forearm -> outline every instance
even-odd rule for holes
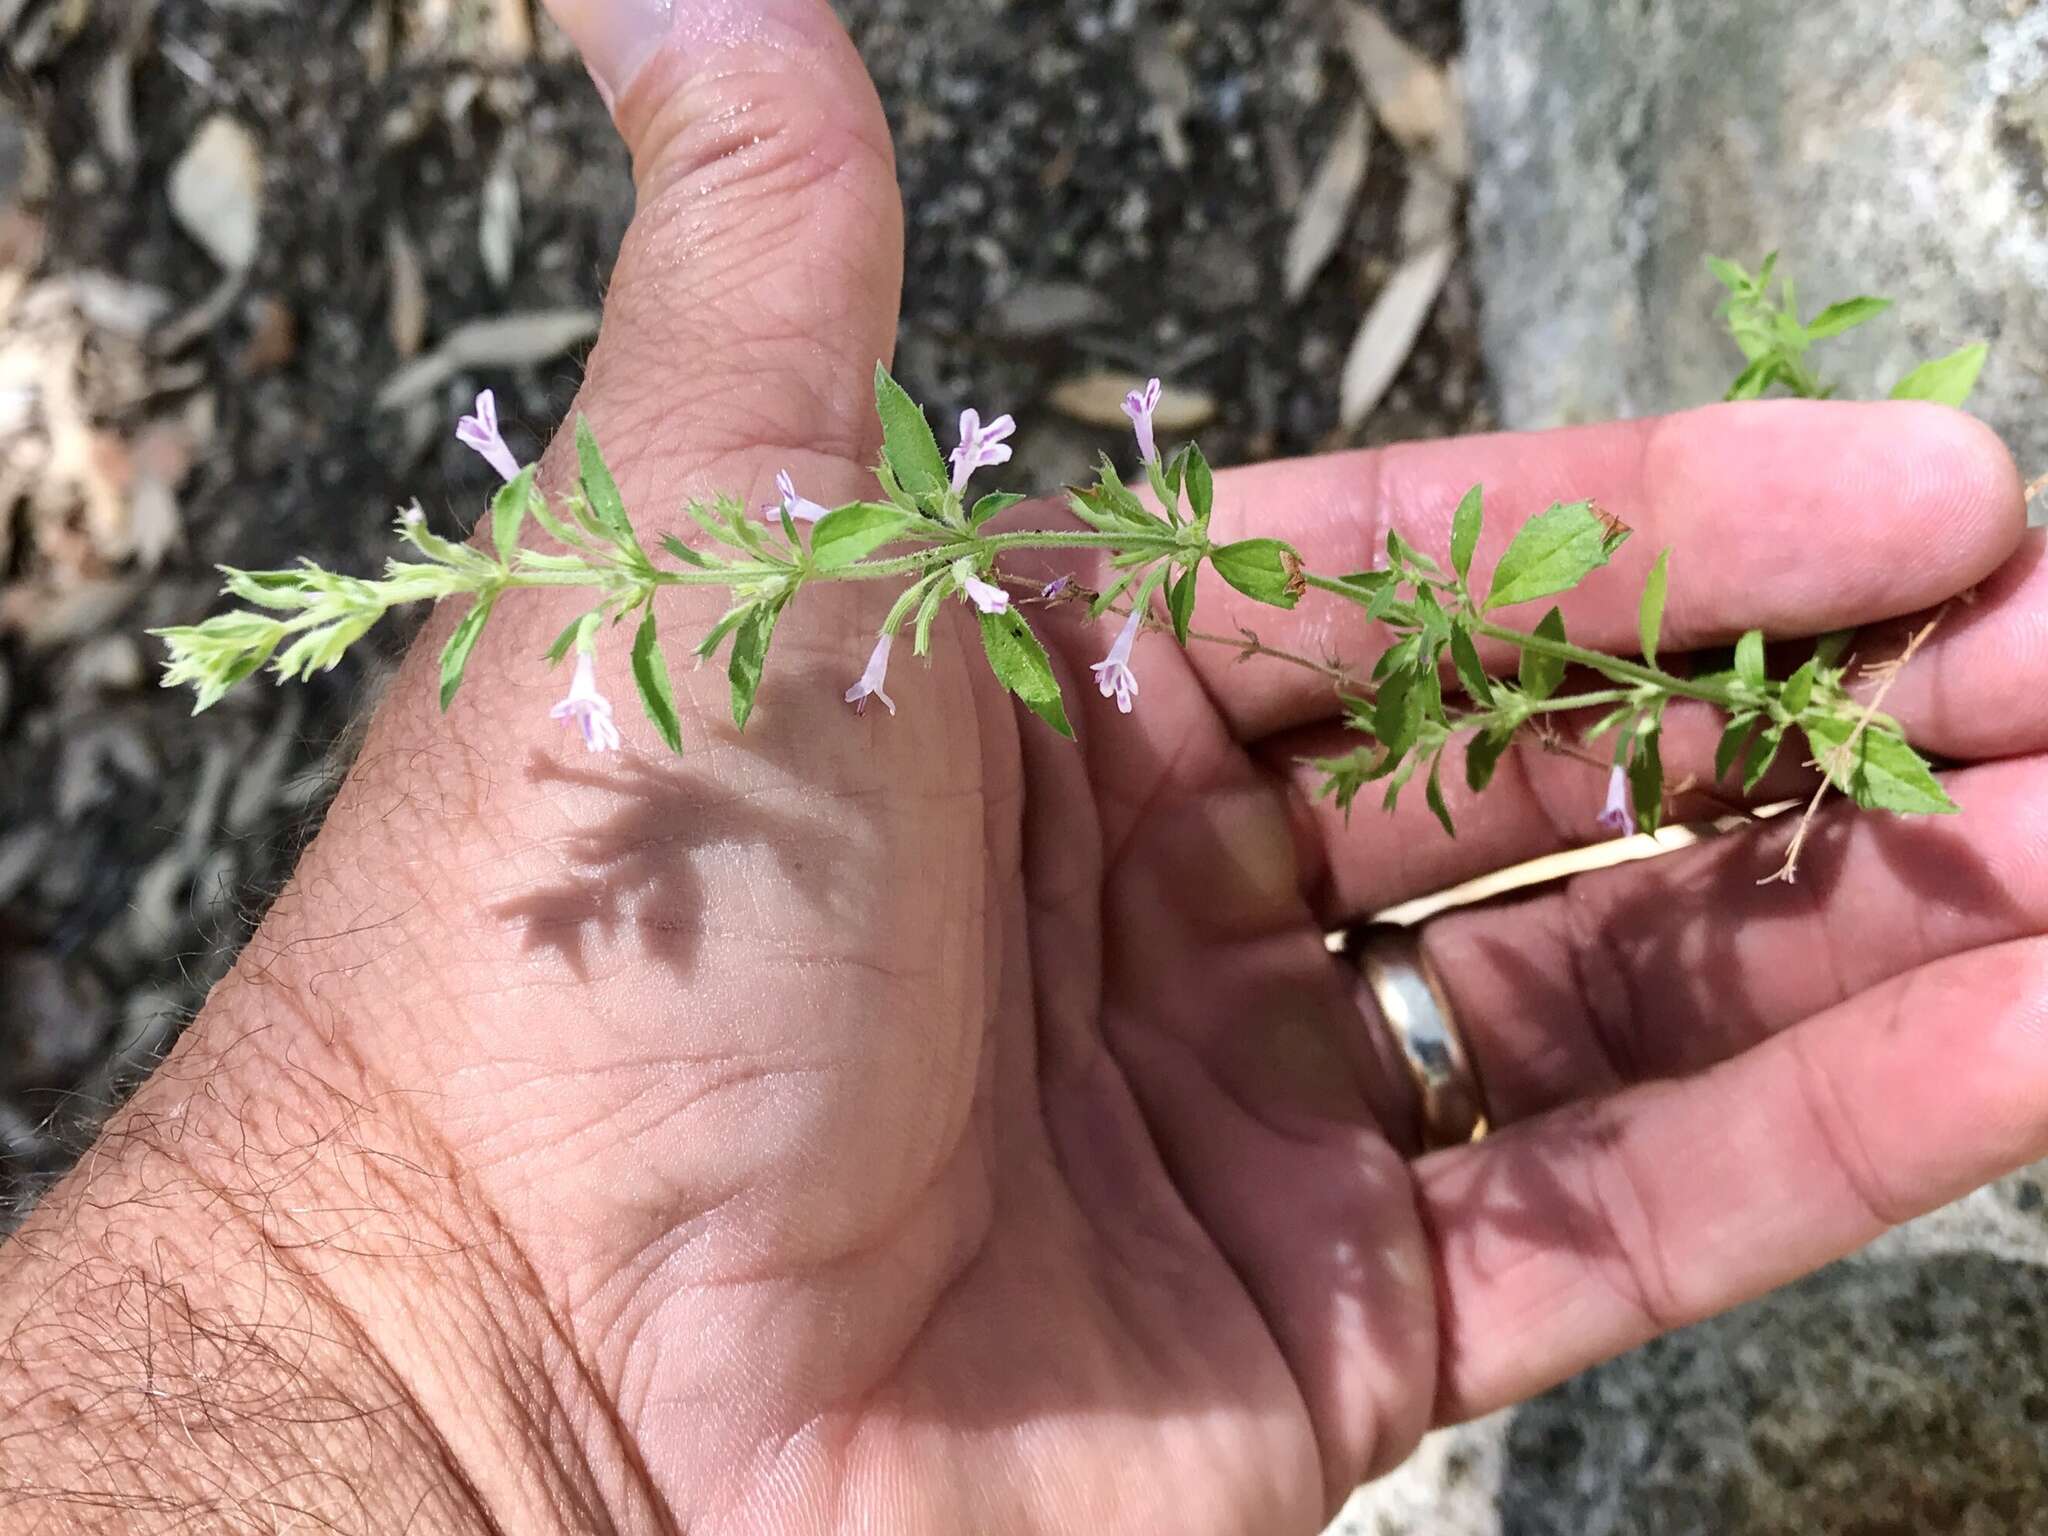
[[[389,1086],[366,1082],[267,990],[232,982],[168,1063],[0,1254],[0,1525],[21,1533],[300,1530],[442,1533],[611,1530],[616,1491],[597,1486],[585,1437],[603,1417],[560,1389],[546,1307],[519,1286],[517,1265]]]

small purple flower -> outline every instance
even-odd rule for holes
[[[1042,593],[1042,600],[1048,603],[1059,601],[1073,585],[1075,579],[1070,573],[1055,578],[1046,584]]]
[[[484,457],[506,482],[516,479],[521,472],[519,464],[506,443],[500,430],[494,393],[486,388],[477,398],[474,415],[462,418],[457,427],[457,439]]]
[[[1010,594],[1001,587],[980,578],[975,572],[971,561],[963,559],[955,564],[954,576],[965,597],[983,614],[998,616],[1007,612],[1011,604]]]
[[[1143,390],[1129,393],[1122,409],[1133,422],[1142,459],[1148,465],[1159,458],[1155,436],[1154,417],[1162,397],[1162,385],[1160,379],[1152,378]]]
[[[569,695],[552,709],[551,718],[557,721],[573,721],[581,731],[587,749],[593,753],[615,750],[621,746],[622,738],[613,718],[613,706],[597,687],[593,655],[587,651],[579,653]]]
[[[407,529],[417,529],[425,524],[425,513],[416,500],[400,510],[399,517],[401,526]]]
[[[1606,802],[1597,820],[1601,828],[1619,837],[1633,836],[1638,828],[1633,814],[1627,772],[1618,764],[1611,771]]]
[[[845,695],[845,701],[853,706],[858,714],[865,714],[869,698],[879,698],[893,717],[897,708],[884,690],[888,662],[893,642],[892,635],[884,634],[880,638],[860,679]]]
[[[829,513],[829,509],[797,494],[791,474],[785,470],[778,475],[776,484],[781,497],[779,504],[769,508],[766,517],[771,523],[777,521],[779,514],[785,511],[794,521],[814,524]]]
[[[979,468],[999,466],[1012,460],[1012,451],[1006,444],[1017,428],[1014,419],[1006,414],[983,426],[977,411],[971,408],[963,412],[960,422],[960,441],[951,457],[954,467],[953,488],[956,493],[964,491],[968,481]]]
[[[1105,699],[1114,697],[1121,713],[1131,713],[1140,688],[1129,661],[1142,621],[1142,611],[1134,609],[1105,659],[1091,668],[1096,677],[1101,694]]]

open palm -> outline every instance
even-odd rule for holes
[[[1788,1279],[2048,1146],[2048,864],[2048,728],[2001,702],[2042,683],[2040,543],[2024,534],[2014,469],[1987,433],[1940,408],[1789,404],[1712,410],[1650,424],[1350,455],[1222,477],[1217,531],[1287,538],[1320,569],[1361,569],[1391,527],[1440,548],[1459,492],[1484,481],[1497,540],[1553,498],[1593,496],[1676,559],[1668,648],[1901,620],[1981,581],[1891,699],[1916,741],[1969,766],[1948,778],[1964,817],[1938,826],[1868,816],[1825,826],[1800,885],[1762,887],[1767,837],[1743,837],[1432,926],[1428,935],[1502,1128],[1484,1143],[1416,1159],[1414,1110],[1328,933],[1397,901],[1594,836],[1600,773],[1564,756],[1514,759],[1447,841],[1418,804],[1347,823],[1315,802],[1306,758],[1335,742],[1335,692],[1311,673],[1150,635],[1138,642],[1139,706],[1127,720],[1089,686],[1109,635],[1066,608],[1033,615],[1060,668],[1081,744],[1056,739],[990,684],[970,629],[943,628],[930,666],[898,660],[893,715],[843,706],[887,600],[835,590],[785,620],[749,734],[731,732],[718,678],[684,678],[685,758],[670,759],[643,728],[617,758],[587,758],[546,719],[559,684],[535,659],[567,615],[539,602],[500,617],[444,722],[425,649],[409,663],[331,820],[236,986],[285,981],[341,1019],[352,1072],[403,1100],[507,1243],[519,1313],[544,1319],[536,1369],[612,1517],[695,1530],[1312,1532],[1354,1483],[1401,1460],[1426,1427],[1518,1399],[1603,1356]],[[871,491],[870,368],[891,346],[902,253],[885,132],[857,61],[822,6],[783,0],[731,38],[680,28],[619,104],[643,191],[582,402],[644,527],[691,494],[730,488],[764,502],[779,470],[828,503]],[[1205,586],[1200,626],[1356,663],[1375,642],[1354,610],[1258,611]],[[1566,605],[1575,638],[1625,646],[1640,572],[1625,560]],[[1666,754],[1674,779],[1711,777],[1712,727],[1674,712]],[[668,635],[701,633],[714,613],[664,607]]]

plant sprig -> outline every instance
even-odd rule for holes
[[[1044,644],[1002,581],[1002,558],[1020,551],[1071,551],[1099,557],[1109,573],[1089,607],[1125,620],[1095,679],[1126,713],[1137,706],[1136,638],[1149,625],[1193,644],[1202,567],[1253,601],[1286,611],[1313,597],[1357,605],[1388,639],[1365,681],[1245,637],[1229,644],[1314,671],[1340,689],[1345,722],[1363,739],[1356,749],[1320,763],[1325,793],[1347,812],[1370,784],[1390,810],[1418,778],[1429,807],[1453,836],[1447,773],[1483,792],[1510,749],[1569,720],[1613,765],[1601,824],[1617,832],[1657,828],[1666,813],[1663,726],[1674,703],[1708,705],[1725,721],[1714,775],[1752,793],[1795,737],[1831,787],[1866,809],[1945,815],[1956,808],[1896,722],[1851,696],[1847,634],[1826,636],[1782,676],[1772,674],[1763,633],[1748,633],[1712,668],[1676,672],[1660,664],[1671,552],[1657,557],[1640,598],[1639,656],[1612,655],[1571,641],[1558,599],[1606,568],[1631,531],[1590,501],[1556,504],[1524,523],[1490,572],[1474,569],[1484,527],[1484,492],[1475,486],[1458,504],[1442,562],[1393,532],[1375,569],[1345,574],[1313,572],[1287,543],[1266,537],[1214,541],[1215,477],[1198,445],[1163,455],[1154,442],[1157,383],[1128,400],[1144,471],[1135,490],[1105,455],[1092,485],[1069,492],[1070,526],[996,531],[1024,498],[1009,492],[969,495],[974,474],[1007,462],[1012,421],[965,413],[950,468],[924,413],[879,365],[874,385],[884,447],[874,472],[880,496],[828,508],[803,498],[787,474],[766,510],[723,496],[684,508],[701,538],[643,541],[595,434],[578,420],[576,483],[551,497],[505,447],[488,392],[459,432],[507,477],[490,508],[488,541],[460,545],[431,534],[416,507],[401,514],[399,532],[411,555],[368,579],[305,564],[276,572],[225,571],[226,592],[248,606],[159,633],[169,649],[165,685],[193,685],[200,711],[266,666],[284,681],[332,668],[389,610],[418,602],[469,603],[441,655],[441,705],[453,705],[486,628],[510,593],[550,588],[586,589],[591,603],[546,652],[551,665],[577,659],[570,694],[554,709],[600,751],[621,741],[592,664],[603,633],[631,624],[630,671],[646,717],[671,750],[682,751],[685,734],[656,614],[667,587],[713,587],[727,594],[727,609],[693,649],[699,662],[724,657],[735,726],[750,721],[781,618],[808,586],[849,581],[885,583],[897,592],[849,704],[884,703],[892,646],[907,632],[914,655],[928,655],[939,616],[956,603],[973,615],[993,677],[1053,730],[1071,738],[1074,726]],[[1774,299],[1774,258],[1756,274],[1717,260],[1731,331],[1749,362],[1731,394],[1747,399],[1776,386],[1816,397],[1830,392],[1806,361],[1812,344],[1875,318],[1885,303],[1855,298],[1800,322],[1790,281]],[[1978,347],[1915,371],[1895,393],[1960,403],[1984,361]],[[1513,658],[1512,672],[1488,671],[1486,652]],[[1533,625],[1508,622],[1545,605]]]

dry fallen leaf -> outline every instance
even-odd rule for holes
[[[390,286],[388,312],[389,334],[399,357],[407,360],[418,354],[426,334],[428,300],[423,267],[415,245],[402,223],[394,216],[387,224],[385,234],[386,259]]]
[[[533,56],[536,42],[530,0],[496,0],[494,41],[500,55],[508,60],[523,61]]]
[[[479,249],[486,274],[494,288],[502,292],[510,284],[521,229],[521,202],[515,164],[515,145],[510,139],[494,160],[481,189],[479,225]]]
[[[470,322],[449,335],[435,350],[398,370],[381,389],[375,401],[379,409],[398,409],[425,399],[451,377],[469,368],[515,368],[547,361],[596,335],[600,316],[593,310],[550,310],[515,314]]]
[[[234,367],[243,377],[255,377],[284,367],[296,355],[298,340],[297,319],[290,307],[275,295],[265,294],[253,299],[245,310],[250,322],[249,338],[234,360]]]
[[[1193,159],[1184,124],[1196,101],[1195,81],[1189,66],[1164,31],[1146,27],[1138,32],[1135,62],[1137,79],[1151,98],[1151,105],[1144,117],[1158,140],[1164,157],[1174,170],[1187,170]]]
[[[1146,386],[1147,380],[1130,374],[1099,371],[1066,379],[1054,387],[1048,400],[1054,409],[1069,418],[1092,425],[1109,428],[1129,426],[1129,420],[1122,408],[1127,395]],[[1182,434],[1199,430],[1215,418],[1218,407],[1214,397],[1203,391],[1181,387],[1168,387],[1154,418],[1159,433]]]
[[[1356,430],[1374,410],[1407,359],[1449,273],[1456,247],[1448,238],[1409,257],[1383,287],[1359,330],[1343,372],[1340,418],[1346,430]]]
[[[1425,162],[1413,162],[1409,167],[1409,182],[1399,216],[1399,225],[1402,248],[1407,253],[1415,252],[1455,234],[1461,193],[1460,188]]]
[[[172,169],[168,186],[171,207],[181,226],[228,273],[243,273],[253,264],[259,245],[263,166],[254,137],[237,119],[223,113],[207,119]]]
[[[1469,176],[1470,158],[1462,104],[1455,80],[1401,38],[1363,0],[1336,0],[1343,44],[1384,128],[1410,154],[1430,161],[1439,172],[1457,182]]]
[[[1297,213],[1286,248],[1284,294],[1290,303],[1303,296],[1342,242],[1366,176],[1371,151],[1372,119],[1363,103],[1349,112],[1321,161]]]

